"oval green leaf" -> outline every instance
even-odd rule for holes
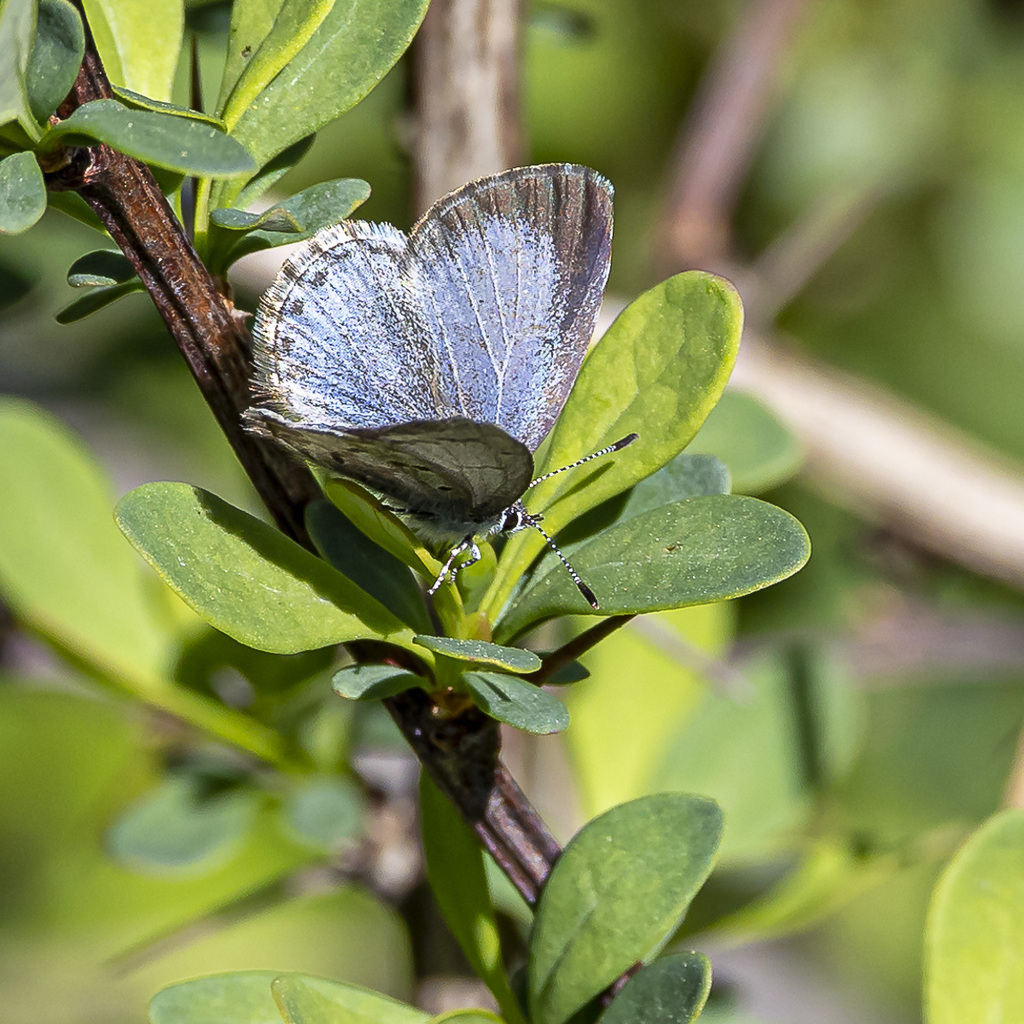
[[[93,288],[69,303],[57,312],[55,316],[56,322],[63,325],[73,323],[97,312],[126,296],[144,290],[144,286],[140,279],[136,278],[117,285]]]
[[[112,250],[104,249],[90,252],[76,259],[68,270],[67,283],[73,287],[101,287],[117,285],[135,278],[135,272],[129,261],[119,249]]]
[[[567,403],[537,457],[537,473],[552,471],[635,432],[640,439],[619,452],[539,485],[530,493],[529,508],[544,512],[546,530],[553,534],[591,508],[656,472],[685,448],[719,398],[734,364],[742,327],[742,308],[736,291],[728,282],[709,274],[694,271],[676,275],[639,296],[619,316],[586,359]],[[495,580],[482,608],[494,619],[517,581],[544,547],[544,539],[529,529],[511,537],[502,555]]]
[[[297,54],[287,63],[287,71],[277,75],[242,112],[231,132],[262,166],[301,138],[308,136],[355,105],[375,86],[406,49],[426,11],[428,0],[395,0],[383,5],[376,0],[336,0],[329,13]],[[215,206],[229,205],[242,185],[227,182],[218,189]]]
[[[430,886],[447,925],[458,942],[474,972],[490,989],[509,1024],[524,1024],[518,1004],[509,986],[503,960],[497,919],[488,887],[483,850],[475,835],[464,822],[450,802],[424,772],[420,777],[420,814],[424,853]]]
[[[568,551],[574,567],[598,597],[603,615],[632,614],[713,602],[751,593],[791,576],[808,560],[810,549],[807,534],[799,522],[787,512],[758,499],[725,495],[696,498],[661,507],[627,520]],[[534,623],[562,614],[594,614],[559,563],[542,561],[534,577],[495,628],[496,639],[507,641]]]
[[[413,1007],[367,989],[300,974],[284,974],[272,982],[272,992],[286,1024],[425,1024],[429,1015]]]
[[[707,1000],[711,984],[711,965],[706,957],[696,952],[685,952],[664,957],[645,967],[629,981],[615,997],[608,1009],[599,1019],[599,1024],[690,1024],[698,1018]]]
[[[272,995],[271,984],[279,975],[278,971],[254,970],[211,975],[174,984],[162,990],[151,1000],[148,1013],[150,1024],[281,1024],[282,1019]]]
[[[430,627],[429,617],[417,581],[403,563],[371,540],[351,523],[349,519],[329,501],[315,501],[306,506],[305,520],[312,539],[322,556],[349,579],[414,628],[421,631]]]
[[[245,211],[227,208],[214,211],[208,237],[209,261],[225,269],[242,256],[271,247],[302,241],[326,226],[343,220],[370,197],[370,185],[360,179],[337,179],[312,186],[290,197],[261,215],[250,214]]]
[[[66,0],[40,0],[38,8],[36,34],[25,76],[29,103],[36,119],[43,123],[67,96],[73,85],[83,58],[85,43],[84,30],[79,12]]]
[[[1014,808],[995,815],[979,828],[953,858],[940,878],[931,901],[925,937],[925,1017],[928,1024],[989,1024],[1024,1020],[1024,809]]]
[[[15,121],[28,137],[25,141],[30,142],[39,138],[41,133],[30,106],[26,78],[36,27],[36,0],[7,0],[0,7],[0,51],[4,65],[4,73],[0,74],[0,127]]]
[[[341,574],[272,527],[203,490],[178,483],[153,483],[134,489],[116,507],[116,519],[122,531],[171,588],[207,622],[246,645],[275,653],[295,653],[358,639],[383,639],[404,645],[411,644],[411,632],[393,614]]]
[[[100,467],[81,443],[50,415],[24,400],[1,399],[0,412],[0,590],[17,617],[99,671],[114,678],[153,683],[165,669],[172,641],[152,609],[140,565],[111,522],[113,495]]]
[[[84,0],[86,17],[108,77],[115,83],[157,100],[170,100],[175,73],[178,65],[184,26],[184,0]]]
[[[543,888],[530,941],[529,990],[531,1017],[535,1024],[561,1024],[629,967],[652,954],[676,929],[693,897],[710,872],[722,831],[722,815],[716,804],[706,798],[682,794],[658,794],[620,805],[588,823],[567,845]]]
[[[41,142],[43,148],[52,149],[59,145],[92,145],[96,142],[104,143],[121,152],[150,164],[183,174],[211,177],[231,177],[250,173],[255,167],[252,158],[235,139],[205,121],[153,111],[133,110],[111,98],[87,103],[75,110],[71,116],[50,128]]]
[[[798,472],[803,456],[800,444],[786,426],[754,396],[730,389],[726,390],[687,449],[691,453],[711,453],[727,464],[732,477],[734,491],[743,494],[757,494],[783,483]]]
[[[541,666],[541,659],[533,652],[521,648],[507,647],[479,640],[468,640],[429,635],[414,636],[414,643],[436,653],[458,660],[496,667],[512,673],[527,673],[537,671]]]
[[[127,808],[107,833],[107,848],[116,859],[138,870],[159,874],[176,874],[206,872],[223,863],[240,847],[255,820],[259,796],[251,790],[236,790],[203,799],[197,779],[186,776],[172,776]]]
[[[361,700],[383,699],[416,687],[424,687],[424,678],[394,666],[360,664],[345,667],[336,673],[332,679],[332,687],[338,695],[347,699]]]
[[[239,72],[227,95],[222,108],[222,115],[229,128],[233,128],[246,109],[298,53],[320,25],[334,5],[335,0],[282,0],[273,21],[258,41],[250,40],[248,55],[240,54],[242,59],[237,65]],[[225,68],[225,76],[235,70],[234,46],[241,41],[241,34],[235,28],[243,22],[241,17],[233,20],[230,44],[231,69]],[[243,16],[250,26],[249,11],[243,11]]]
[[[18,152],[0,160],[0,234],[18,234],[31,228],[42,216],[46,209],[47,195],[41,171],[34,155],[30,152]]]
[[[365,808],[365,802],[361,792],[351,780],[343,776],[320,776],[301,780],[286,794],[282,808],[283,818],[289,832],[301,841],[328,854],[336,854],[341,847],[352,842],[361,830]]]
[[[520,729],[536,734],[549,734],[564,730],[569,725],[569,714],[561,700],[536,685],[513,676],[495,673],[469,672],[462,677],[470,696],[478,707],[491,717]]]

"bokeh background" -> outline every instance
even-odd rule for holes
[[[684,941],[711,953],[717,977],[707,1019],[734,1024],[908,1024],[921,1018],[922,934],[936,874],[972,828],[999,807],[1024,801],[1019,735],[1024,717],[1024,406],[1024,6],[1012,0],[832,0],[828,3],[641,0],[533,3],[523,32],[522,97],[529,160],[585,162],[616,185],[616,226],[609,306],[620,305],[673,270],[696,264],[736,280],[747,306],[753,361],[739,364],[737,390],[696,444],[729,463],[737,491],[762,495],[799,516],[813,540],[813,559],[795,578],[734,604],[669,613],[634,624],[588,656],[592,678],[567,695],[574,722],[565,739],[508,740],[517,775],[562,839],[594,812],[644,792],[672,787],[715,795],[728,813],[722,866],[692,912]],[[145,1000],[164,983],[205,971],[257,967],[325,974],[412,998],[460,967],[424,895],[413,830],[412,768],[384,717],[338,709],[323,696],[327,657],[270,660],[197,632],[178,669],[188,684],[226,699],[273,676],[276,720],[300,721],[306,743],[363,790],[359,823],[344,837],[282,827],[277,803],[210,802],[202,857],[130,863],[117,857],[118,828],[131,808],[176,821],[184,763],[231,788],[251,768],[183,733],[172,719],[107,695],[97,671],[51,625],[28,622],[8,582],[0,648],[0,980],[6,1021],[120,1024],[143,1019]],[[93,231],[53,210],[27,235],[0,239],[0,387],[51,412],[109,479],[109,503],[145,480],[188,480],[256,512],[257,503],[147,297],[139,293],[71,326],[53,320],[74,295],[64,279],[70,262],[98,244]],[[329,177],[361,177],[374,189],[358,216],[408,227],[418,214],[412,188],[409,61],[405,58],[360,105],[321,132],[311,151],[276,189],[283,195]],[[686,206],[674,190],[695,137],[717,146],[730,123],[714,84],[756,66],[766,63],[725,198]],[[187,3],[186,24],[198,41],[205,95],[216,95],[230,11],[224,3]],[[272,270],[258,260],[237,270],[237,305],[250,309]],[[51,484],[72,509],[83,499],[75,474],[55,462]],[[55,540],[49,572],[75,574],[80,560]],[[311,807],[354,806],[332,791]],[[268,773],[259,783],[271,795],[288,789]],[[681,211],[697,218],[672,242]],[[184,63],[174,95],[188,102]]]

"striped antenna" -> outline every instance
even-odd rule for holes
[[[576,468],[592,460],[618,451],[637,440],[639,435],[635,433],[631,433],[610,445],[579,459],[572,463],[549,472],[533,480],[529,486],[531,488],[544,481],[563,472]]]
[[[599,610],[599,604],[593,592],[568,561],[553,539],[540,525],[541,516],[532,515],[522,510],[523,523],[537,530],[561,562],[582,595],[595,610]],[[578,467],[592,460],[618,451],[637,440],[639,434],[631,433],[608,446],[579,459],[570,464],[544,474],[531,482],[531,488],[539,483],[565,471]]]
[[[599,610],[599,605],[595,595],[589,587],[582,579],[558,547],[552,538],[539,524],[539,518],[525,513],[523,523],[537,530],[562,563],[580,592],[588,602],[595,610]]]

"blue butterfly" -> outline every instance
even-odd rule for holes
[[[613,187],[599,173],[579,165],[553,164],[514,169],[472,182],[435,203],[407,235],[390,225],[348,220],[319,232],[284,267],[261,301],[254,329],[254,404],[243,416],[248,430],[274,439],[333,474],[363,484],[390,502],[428,542],[450,547],[447,560],[429,592],[480,557],[478,540],[530,526],[540,530],[593,608],[598,601],[520,500],[535,481],[533,453],[557,418],[571,390],[592,335],[609,270]],[[563,469],[620,449],[637,438],[632,435]]]

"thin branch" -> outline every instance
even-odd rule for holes
[[[633,615],[609,616],[562,646],[544,657],[541,667],[534,672],[524,677],[538,685],[542,685],[561,669],[572,663],[602,640],[633,619]]]
[[[523,149],[518,82],[519,28],[522,22],[523,0],[433,0],[414,43],[416,104],[416,130],[414,139],[415,199],[418,210],[424,210],[436,199],[466,182],[522,163]]]
[[[713,270],[730,254],[732,213],[771,108],[783,60],[808,0],[750,0],[732,33],[720,47],[704,77],[681,132],[672,164],[674,168],[658,251],[659,263],[674,269],[693,267]]]

